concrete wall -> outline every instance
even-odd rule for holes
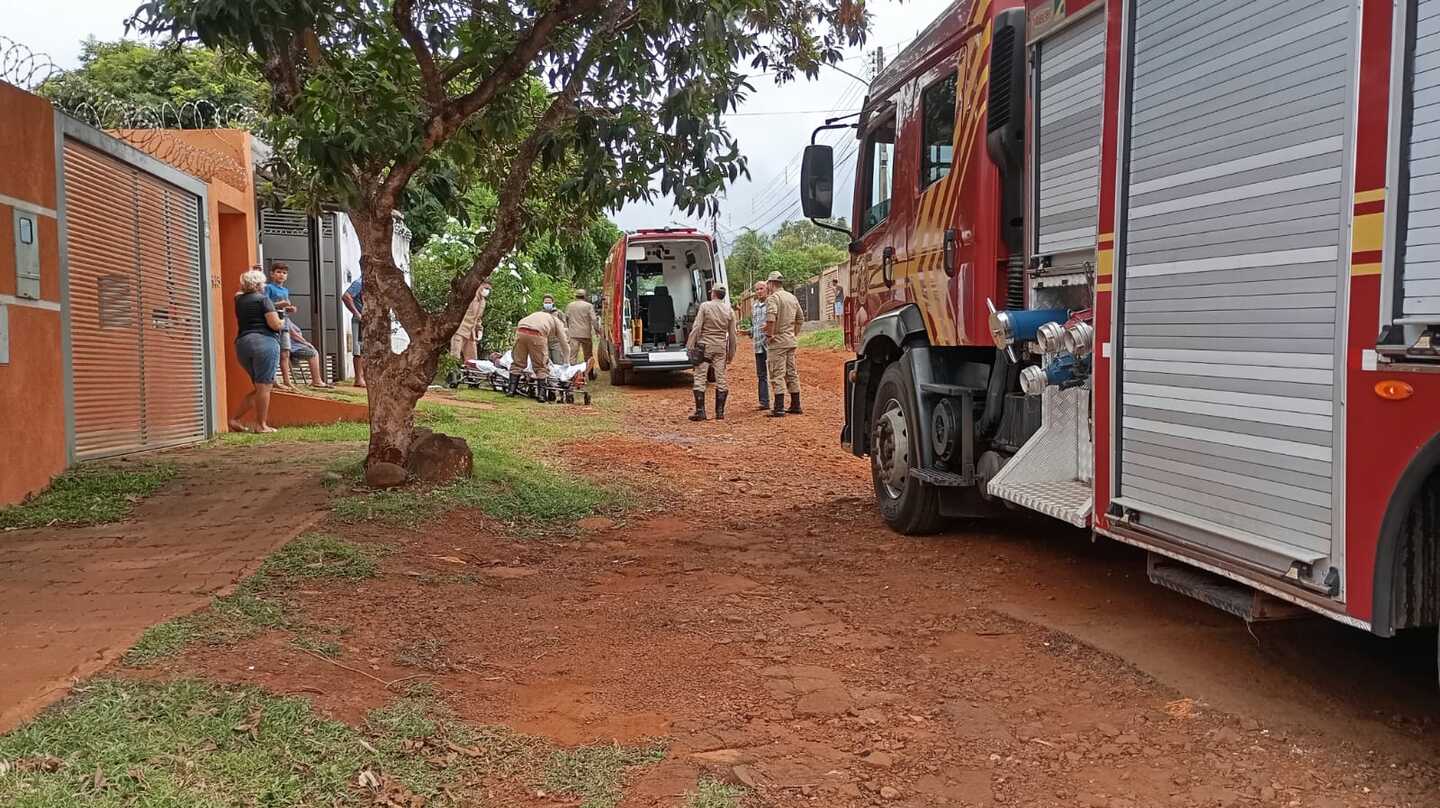
[[[0,205],[0,307],[5,308],[9,326],[9,362],[0,364],[0,481],[0,505],[17,502],[46,486],[67,465],[62,338],[60,263],[54,113],[47,101],[0,82]],[[17,207],[37,215],[41,276],[40,300],[17,299],[14,212]]]

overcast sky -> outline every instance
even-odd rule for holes
[[[827,67],[816,81],[801,80],[777,88],[770,76],[756,76],[752,81],[756,89],[736,113],[726,119],[748,159],[752,177],[731,188],[721,208],[718,234],[726,245],[746,227],[772,231],[787,219],[800,218],[795,179],[800,153],[814,127],[831,117],[858,110],[865,93],[863,83]],[[81,41],[89,36],[107,40],[122,37],[124,20],[139,4],[139,0],[53,0],[49,2],[6,2],[7,12],[0,20],[0,32],[50,56],[62,68],[76,66]],[[871,52],[882,46],[888,59],[949,5],[951,0],[870,0],[874,26],[865,47],[849,52],[841,67],[860,76],[869,77]],[[624,229],[664,225],[672,221],[688,223],[666,200],[652,205],[637,204],[625,207],[614,217]],[[853,159],[840,161],[854,143],[848,130],[823,134],[822,140],[837,144],[836,213],[848,215]]]

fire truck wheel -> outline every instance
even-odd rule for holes
[[[914,478],[911,472],[913,431],[918,425],[902,371],[898,363],[886,369],[877,390],[871,425],[872,432],[871,453],[872,480],[878,506],[885,521],[895,530],[905,535],[921,535],[935,532],[940,525],[939,496],[935,487]]]
[[[624,386],[629,383],[629,375],[626,369],[618,363],[614,363],[610,370],[612,386]]]

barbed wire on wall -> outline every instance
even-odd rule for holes
[[[238,189],[246,189],[250,184],[244,155],[237,154],[232,145],[217,138],[212,147],[201,147],[187,141],[174,130],[200,131],[227,128],[256,130],[265,118],[258,110],[243,104],[222,105],[203,99],[177,104],[142,105],[107,97],[88,99],[51,99],[58,109],[85,123],[102,130],[166,163],[209,182],[217,179]],[[52,58],[8,37],[0,35],[0,80],[30,92],[39,91],[44,84],[65,75],[66,71],[55,64]]]
[[[241,129],[253,131],[262,124],[264,117],[260,111],[248,105],[237,103],[221,105],[206,99],[192,100],[179,105],[166,102],[156,105],[140,105],[111,97],[86,100],[61,104],[63,110],[97,128],[108,129]]]
[[[103,130],[161,160],[208,182],[217,179],[238,189],[245,189],[249,182],[244,155],[233,153],[234,146],[217,138],[212,147],[203,147],[187,141],[182,133],[231,128],[250,130],[257,128],[263,117],[256,109],[240,104],[221,106],[207,100],[191,101],[178,105],[167,102],[157,105],[135,104],[112,98],[59,103],[62,110],[81,121]]]
[[[33,91],[50,79],[64,72],[47,54],[35,51],[23,44],[0,34],[0,80],[28,91]]]

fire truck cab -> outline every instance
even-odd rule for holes
[[[686,370],[691,367],[684,344],[699,305],[707,299],[712,286],[726,284],[723,265],[716,255],[713,236],[691,228],[643,229],[623,234],[613,246],[606,264],[599,310],[603,332],[598,356],[602,369],[610,371],[612,384],[626,385],[634,373]]]
[[[1157,0],[962,0],[952,5],[876,78],[860,115],[846,332],[857,357],[846,367],[844,444],[870,461],[878,506],[889,525],[906,534],[934,531],[948,519],[1023,507],[1149,550],[1152,579],[1254,620],[1302,608],[1387,636],[1404,627],[1440,624],[1440,247],[1440,0],[1296,0],[1260,5],[1232,0],[1199,4]],[[828,146],[811,145],[802,166],[801,199],[807,217],[830,217],[833,156]]]

